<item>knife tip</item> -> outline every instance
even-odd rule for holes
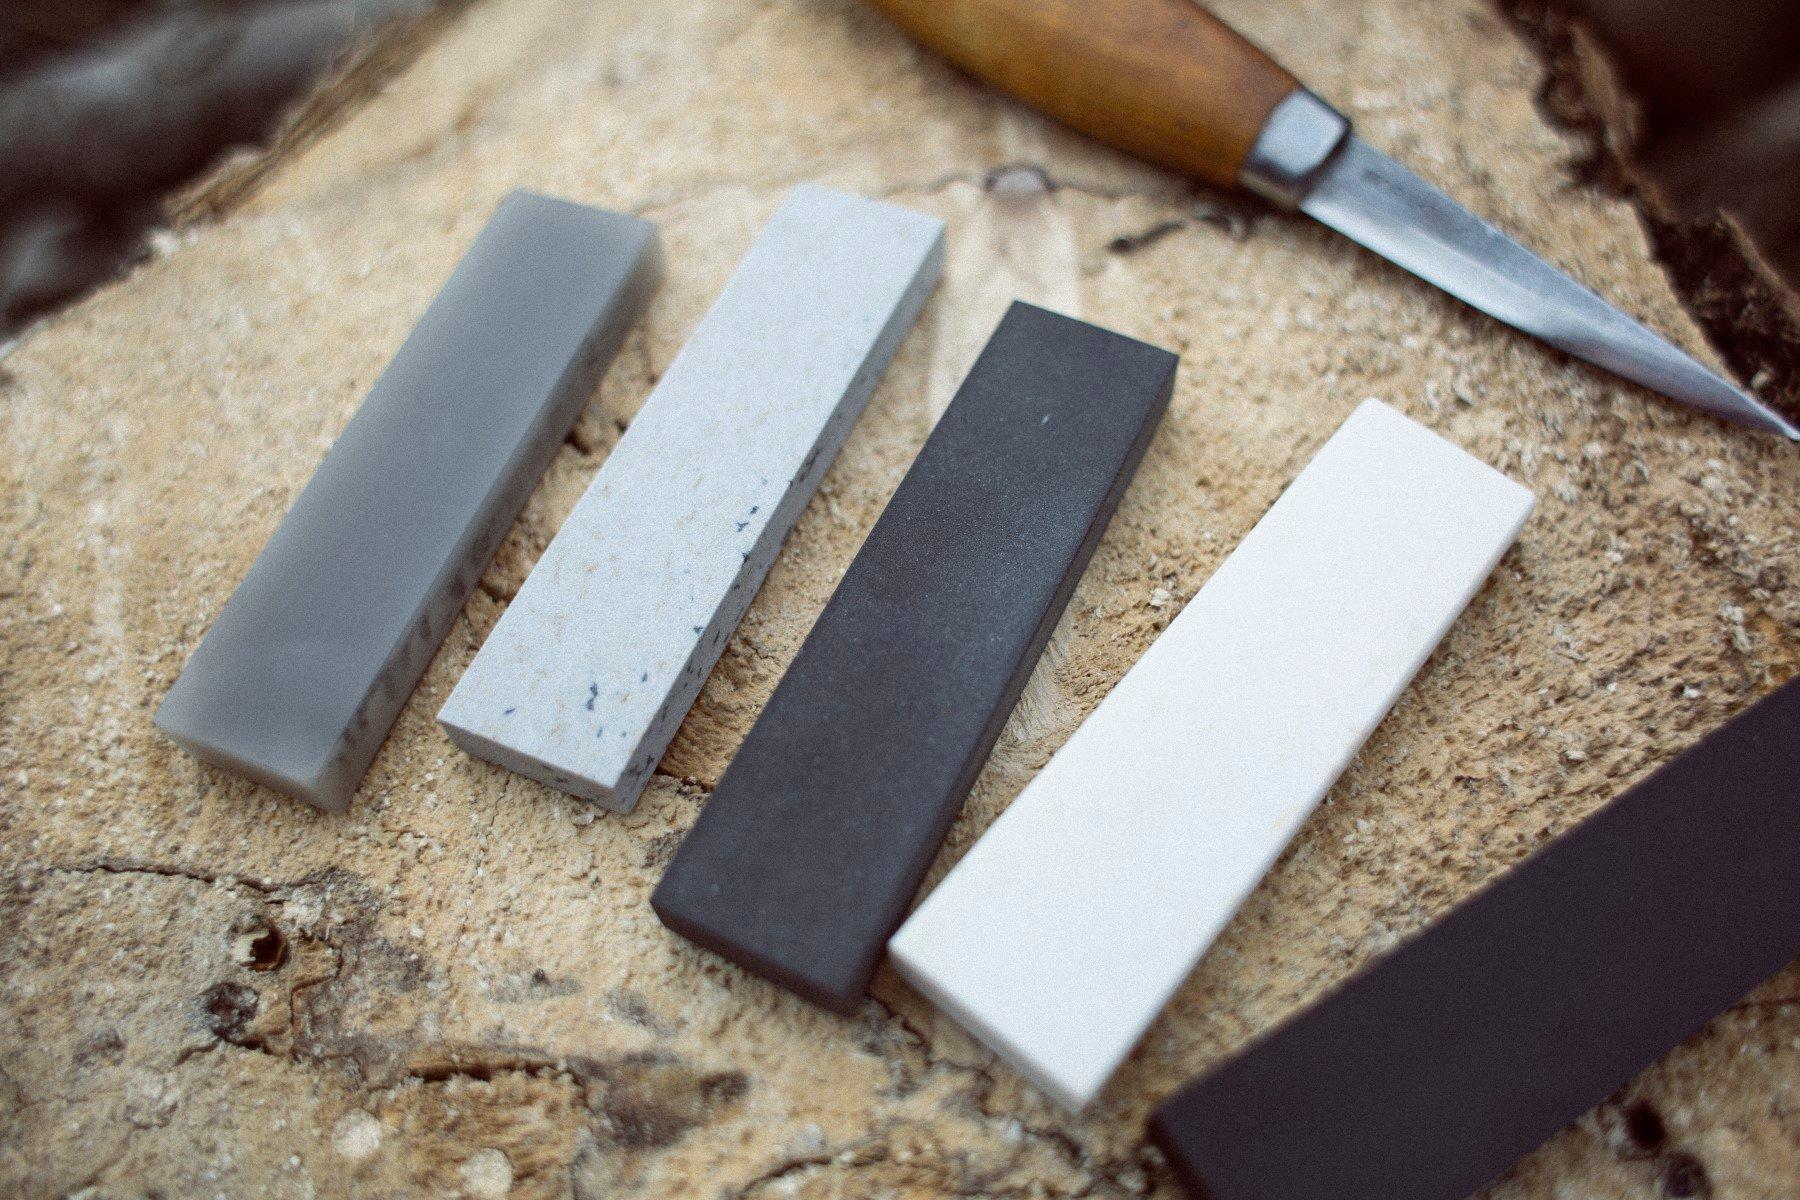
[[[1800,428],[1772,408],[1759,402],[1757,406],[1764,425],[1790,441],[1800,443]]]
[[[1717,414],[1746,425],[1778,434],[1791,442],[1800,442],[1800,427],[1770,405],[1749,392],[1708,371],[1698,363],[1692,363],[1693,368],[1706,374],[1709,387],[1701,388],[1669,389],[1664,393],[1686,399],[1700,407],[1708,408]]]

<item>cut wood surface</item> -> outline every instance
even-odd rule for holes
[[[316,139],[290,145],[247,193],[170,235],[131,276],[37,328],[0,366],[0,1194],[25,1197],[760,1197],[1176,1195],[1140,1138],[1147,1110],[1179,1084],[1332,986],[1800,669],[1800,459],[1791,446],[1716,424],[1544,350],[1301,218],[1270,214],[1112,152],[974,83],[868,10],[842,0],[482,1],[452,21],[403,73]],[[1491,580],[1087,1116],[1065,1118],[884,968],[857,1016],[829,1016],[677,940],[649,912],[648,893],[981,345],[1016,296],[1182,352],[1171,410],[932,876],[958,858],[1186,602],[1348,412],[1376,395],[1532,488],[1540,506]],[[948,221],[946,275],[763,586],[635,813],[619,818],[460,754],[432,716],[683,340],[790,187],[808,179],[889,199]],[[322,814],[194,762],[154,733],[151,709],[500,196],[517,185],[650,217],[663,228],[670,276],[422,681],[345,816]],[[1482,0],[1228,0],[1216,9],[1422,174],[1712,363],[1627,204],[1571,181],[1571,147],[1536,112],[1537,58]],[[1791,1197],[1800,1187],[1800,969],[1789,967],[1491,1188],[1493,1200]]]

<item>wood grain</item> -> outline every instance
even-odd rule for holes
[[[917,39],[961,67],[1078,130],[1158,164],[1228,187],[1236,184],[1239,169],[1272,109],[1298,86],[1295,78],[1260,50],[1191,0],[871,0],[872,4]]]

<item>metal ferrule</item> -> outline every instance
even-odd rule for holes
[[[1295,208],[1306,195],[1318,174],[1344,142],[1350,130],[1350,121],[1341,113],[1304,87],[1295,89],[1274,108],[1239,171],[1239,181],[1244,187],[1285,208]]]

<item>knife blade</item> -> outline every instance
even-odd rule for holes
[[[1221,185],[1246,188],[1285,208],[1297,209],[1490,316],[1621,377],[1710,414],[1800,441],[1800,427],[1708,368],[1361,139],[1348,120],[1260,50],[1191,0],[871,0],[871,4],[924,44],[973,74],[1083,132],[1156,163]]]
[[[1800,439],[1800,430],[1761,402],[1722,379],[1683,352],[1352,134],[1299,204],[1301,211],[1478,309],[1571,354],[1657,392],[1720,416]]]

